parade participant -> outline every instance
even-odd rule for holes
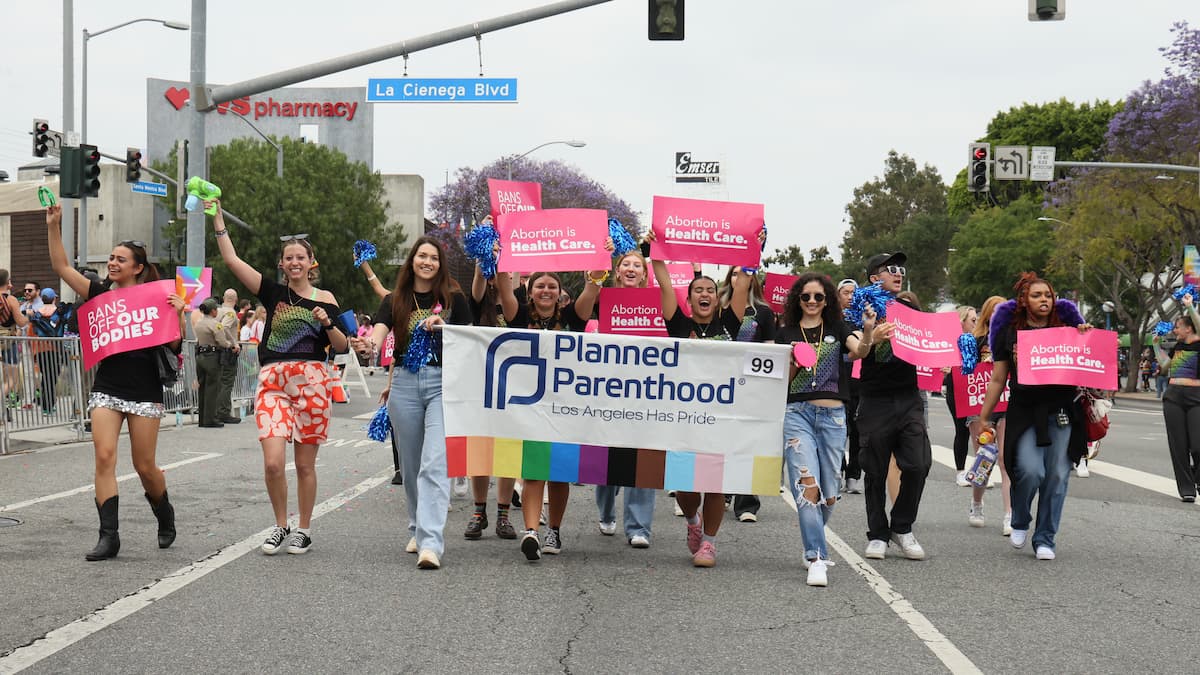
[[[121,547],[118,529],[119,502],[116,471],[118,441],[123,423],[127,426],[133,464],[158,524],[158,548],[170,547],[176,536],[174,510],[168,498],[165,475],[156,462],[156,449],[160,420],[164,416],[163,389],[158,370],[159,346],[108,355],[99,363],[87,405],[90,418],[95,458],[95,500],[100,523],[98,543],[84,558],[92,562],[116,557]],[[120,289],[158,280],[158,270],[148,262],[144,243],[124,240],[112,249],[107,264],[107,278],[103,283],[89,279],[72,267],[63,247],[61,205],[47,208],[48,246],[51,264],[56,274],[81,298],[92,299],[115,288]],[[176,313],[183,333],[184,300],[171,293],[163,299]],[[178,339],[166,344],[173,352],[178,353],[182,341]]]
[[[1025,545],[1032,519],[1031,508],[1034,497],[1038,495],[1038,509],[1033,539],[1037,560],[1055,559],[1055,536],[1059,528],[1072,463],[1086,452],[1086,420],[1076,396],[1077,387],[1060,385],[1025,385],[1019,381],[1016,360],[1017,331],[1072,325],[1082,333],[1092,328],[1081,316],[1073,302],[1056,300],[1052,285],[1031,272],[1020,275],[1015,288],[1017,298],[998,306],[991,322],[989,342],[992,350],[994,369],[980,415],[981,428],[994,431],[991,416],[1007,380],[1010,393],[1006,417],[1008,426],[1005,442],[1005,457],[1012,480],[1012,530],[1010,540],[1013,547],[1021,548]]]
[[[364,260],[357,265],[363,272],[373,291],[381,300],[389,295],[389,291],[382,284],[368,262]],[[394,474],[390,484],[397,485],[403,485],[403,475],[399,450],[394,433],[388,435],[391,446],[394,465]],[[379,362],[378,352],[372,351],[371,356],[375,357],[369,360],[376,366]],[[389,382],[390,380],[390,366],[389,368]],[[376,347],[381,343],[376,342]],[[373,334],[373,327],[372,332],[367,335]]]
[[[924,398],[918,388],[915,366],[895,357],[890,343],[895,326],[886,321],[877,325],[871,352],[863,360],[860,384],[860,404],[857,415],[861,446],[860,462],[865,474],[865,503],[869,531],[865,558],[883,560],[889,541],[897,544],[907,559],[924,560],[925,552],[912,532],[932,459],[924,410]],[[913,301],[901,296],[905,272],[906,254],[897,252],[876,254],[869,259],[865,269],[870,282],[880,282],[882,289],[895,296],[895,301],[919,310]],[[899,485],[895,492],[890,517],[885,508],[885,495],[888,470],[893,457],[900,473]]]
[[[13,336],[24,334],[29,322],[28,316],[20,310],[20,302],[12,294],[12,281],[8,269],[0,269],[0,321],[0,336]],[[11,407],[15,407],[19,400],[18,390],[20,379],[21,350],[19,342],[11,340],[8,344],[0,345],[3,349],[2,355],[5,384],[5,390],[9,391],[7,404]]]
[[[546,330],[561,330],[582,332],[591,316],[600,288],[609,275],[607,269],[587,273],[587,282],[576,300],[564,306],[560,306],[561,284],[559,276],[551,272],[535,272],[528,277],[525,287],[527,303],[519,303],[508,274],[497,273],[495,280],[504,319],[510,327]],[[536,480],[524,478],[520,497],[525,530],[521,540],[521,550],[529,561],[539,560],[543,554],[559,554],[563,548],[561,525],[568,501],[570,484],[565,482]],[[549,499],[549,508],[546,520],[547,532],[544,545],[539,537],[543,495],[547,491]],[[606,242],[606,249],[612,250],[612,240]]]
[[[802,364],[793,356],[784,422],[783,451],[789,486],[796,504],[808,575],[806,583],[811,586],[827,586],[827,568],[833,565],[829,558],[824,531],[838,498],[838,481],[846,440],[846,403],[849,399],[849,373],[842,367],[843,353],[860,359],[868,354],[874,342],[875,314],[869,306],[864,313],[862,333],[852,333],[843,321],[839,302],[834,300],[836,291],[826,276],[811,272],[802,275],[789,290],[785,306],[784,325],[775,336],[775,342],[794,346],[805,344],[812,360]]]
[[[995,422],[996,436],[995,441],[998,453],[997,468],[1001,477],[1001,493],[1004,511],[1001,530],[1004,536],[1009,536],[1012,530],[1011,523],[1010,481],[1008,470],[1004,463],[1005,413],[993,413],[992,417]],[[996,307],[1007,300],[1001,296],[991,296],[983,303],[973,334],[975,338],[980,363],[993,363],[993,358],[989,343],[989,326]],[[972,492],[972,501],[968,514],[968,523],[974,527],[983,527],[985,523],[983,511],[983,500],[987,487],[973,487]],[[970,416],[967,421],[970,439],[973,445],[978,447],[978,438],[982,429],[978,416]]]
[[[217,321],[218,306],[215,300],[211,298],[200,303],[198,310],[201,317],[194,326],[194,332],[197,345],[195,358],[198,386],[197,394],[199,414],[199,428],[219,428],[225,425],[217,417],[218,399],[221,388],[221,373],[220,354],[231,346],[227,333]]]
[[[774,342],[776,331],[776,316],[765,302],[762,282],[756,274],[751,277],[751,284],[744,315],[736,340],[744,342]],[[731,501],[735,518],[740,522],[757,522],[761,503],[757,495],[726,495],[727,502]],[[731,267],[719,289],[720,302],[723,309],[727,309],[732,297],[732,283],[734,271]]]
[[[752,274],[738,267],[732,280],[733,292],[728,310],[721,310],[715,281],[706,276],[697,276],[688,286],[687,300],[693,315],[689,318],[678,306],[678,302],[665,262],[654,259],[652,267],[661,292],[663,314],[669,335],[676,338],[734,340],[739,332],[748,302]],[[675,498],[683,513],[687,527],[687,542],[694,567],[714,567],[716,554],[715,539],[724,515],[724,495],[720,493],[702,493],[677,491]],[[653,241],[655,236],[652,230],[647,234],[647,240]]]
[[[842,367],[849,381],[849,403],[847,407],[847,451],[843,460],[844,482],[845,493],[862,494],[861,467],[859,463],[859,438],[855,416],[859,402],[859,379],[851,375],[854,366],[847,354],[843,359]],[[840,281],[837,287],[837,292],[840,309],[844,311],[850,305],[854,291],[859,287],[855,280],[847,278]]]
[[[311,523],[317,488],[315,465],[320,445],[327,437],[330,419],[330,375],[326,366],[327,348],[340,353],[347,352],[348,338],[334,319],[340,311],[333,293],[312,286],[309,274],[316,262],[313,247],[306,238],[294,236],[283,237],[278,265],[286,283],[278,283],[238,257],[218,203],[212,228],[224,263],[244,287],[259,299],[267,312],[263,339],[257,350],[261,367],[255,403],[255,417],[263,453],[265,482],[276,522],[260,549],[267,555],[275,555],[286,546],[288,554],[304,554],[312,548]],[[288,484],[285,470],[287,442],[293,443],[299,516],[296,530],[291,532],[287,518]]]
[[[383,298],[377,311],[371,337],[366,340],[353,339],[356,349],[374,351],[393,328],[396,336],[389,388],[383,395],[399,453],[409,519],[408,528],[410,538],[405,551],[418,554],[417,566],[422,569],[439,569],[444,551],[444,532],[450,496],[442,405],[442,339],[439,327],[446,324],[468,325],[473,322],[466,296],[450,275],[444,250],[440,242],[428,235],[417,239],[400,269],[392,292]]]
[[[604,485],[596,487],[595,499],[599,515],[599,531],[606,536],[614,535],[617,527],[615,510],[617,494],[620,490],[624,490],[623,527],[627,543],[634,548],[648,548],[650,544],[651,528],[657,491],[651,488],[625,487]],[[635,250],[618,257],[614,265],[612,287],[617,288],[646,288],[648,279],[647,261],[640,252]],[[615,450],[627,450],[622,447]]]
[[[967,487],[971,484],[966,480],[966,461],[970,445],[967,421],[965,417],[959,418],[955,409],[956,403],[953,383],[952,368],[946,367],[941,369],[944,375],[943,380],[943,386],[945,390],[945,400],[954,426],[953,453],[956,471],[956,484],[961,487]],[[973,307],[961,305],[955,308],[960,320],[962,333],[972,335],[977,323],[977,312]]]
[[[1177,340],[1169,355],[1168,385],[1162,399],[1163,413],[1172,465],[1180,497],[1183,502],[1195,503],[1200,469],[1200,336],[1196,333],[1200,324],[1200,315],[1191,294],[1183,294],[1182,301],[1186,314],[1175,320],[1173,330]],[[1155,336],[1153,346],[1160,359],[1165,356],[1160,342],[1161,337]]]

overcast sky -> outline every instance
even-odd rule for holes
[[[994,113],[1025,102],[1117,100],[1148,79],[1159,79],[1166,64],[1157,49],[1170,43],[1170,24],[1181,19],[1200,26],[1200,2],[1190,0],[1068,0],[1067,21],[1035,24],[1027,20],[1026,0],[860,0],[854,3],[807,0],[690,0],[684,42],[649,42],[646,38],[646,1],[617,1],[483,36],[484,75],[519,78],[519,104],[377,104],[375,118],[375,168],[381,172],[422,174],[428,195],[460,166],[475,167],[551,140],[581,139],[587,147],[549,146],[533,156],[570,162],[617,193],[648,219],[653,194],[690,195],[670,179],[675,151],[691,151],[695,159],[724,161],[727,183],[713,198],[765,203],[770,247],[828,245],[837,258],[852,189],[880,174],[891,148],[936,167],[946,183],[966,164],[967,143],[983,135]],[[326,1],[292,0],[286,3],[212,0],[208,1],[208,81],[229,83],[543,4],[538,0]],[[46,0],[2,0],[0,9],[0,167],[15,178],[17,166],[32,161],[28,131],[33,117],[44,117],[61,130],[61,3]],[[145,143],[145,77],[189,80],[189,35],[144,22],[94,39],[89,44],[89,140],[114,154]],[[189,0],[75,1],[75,60],[80,58],[79,37],[140,16],[190,21]],[[476,43],[471,40],[412,54],[407,72],[416,77],[477,77],[479,70]],[[396,59],[306,83],[313,86],[365,86],[369,77],[401,77],[404,61]]]

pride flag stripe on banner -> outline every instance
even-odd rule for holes
[[[730,462],[726,456],[686,451],[665,451],[648,449],[616,448],[582,444],[474,436],[450,436],[446,438],[449,476],[454,477],[484,475],[593,484],[687,491],[769,495],[778,494],[783,458],[776,456],[753,456],[751,461]]]

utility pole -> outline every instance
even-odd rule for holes
[[[73,0],[62,0],[63,19],[62,98],[62,131],[68,136],[74,128],[74,67],[73,44],[74,31],[73,24]],[[64,247],[67,259],[72,263],[75,259],[75,213],[76,205],[74,200],[62,199],[63,214],[63,235]],[[61,286],[60,294],[66,300],[73,300],[75,294],[64,282]],[[60,181],[62,160],[60,156]]]
[[[190,73],[191,99],[197,102],[206,88],[206,0],[192,0]],[[205,114],[198,105],[190,109],[191,121],[189,137],[188,174],[194,176],[208,177],[206,163]],[[187,247],[186,266],[203,267],[205,263],[205,241],[206,217],[202,208],[187,213],[186,242]]]

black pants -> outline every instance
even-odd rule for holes
[[[858,427],[853,412],[857,410],[860,402],[859,396],[852,394],[847,409],[851,413],[847,415],[847,426],[848,448],[847,457],[843,459],[843,468],[846,480],[858,479],[863,475],[859,459],[860,441]]]
[[[924,419],[924,401],[919,392],[915,391],[875,398],[863,392],[856,417],[860,439],[860,463],[865,475],[864,492],[870,539],[888,541],[892,533],[902,534],[911,532],[932,460],[931,448]],[[887,473],[892,455],[896,460],[900,473],[899,495],[895,495],[890,520],[885,508]]]
[[[218,414],[218,398],[221,388],[221,381],[222,368],[219,361],[220,354],[213,352],[205,352],[196,354],[196,362],[198,385],[197,395],[199,414],[199,424],[204,425],[212,425],[220,421]]]
[[[964,471],[969,448],[969,432],[966,422],[966,418],[959,418],[956,413],[955,406],[955,396],[952,382],[947,386],[945,398],[953,423],[954,428],[953,451],[956,470]]]
[[[56,406],[56,387],[58,376],[62,365],[63,353],[56,345],[49,349],[36,355],[38,367],[41,374],[41,408],[44,413],[52,413]]]
[[[232,416],[231,396],[236,377],[238,364],[238,355],[231,350],[217,352],[220,364],[219,383],[219,390],[215,403],[215,411],[216,421],[222,421]]]
[[[1162,400],[1163,412],[1170,455],[1180,497],[1196,496],[1197,468],[1200,468],[1200,387],[1177,385],[1168,385]]]

